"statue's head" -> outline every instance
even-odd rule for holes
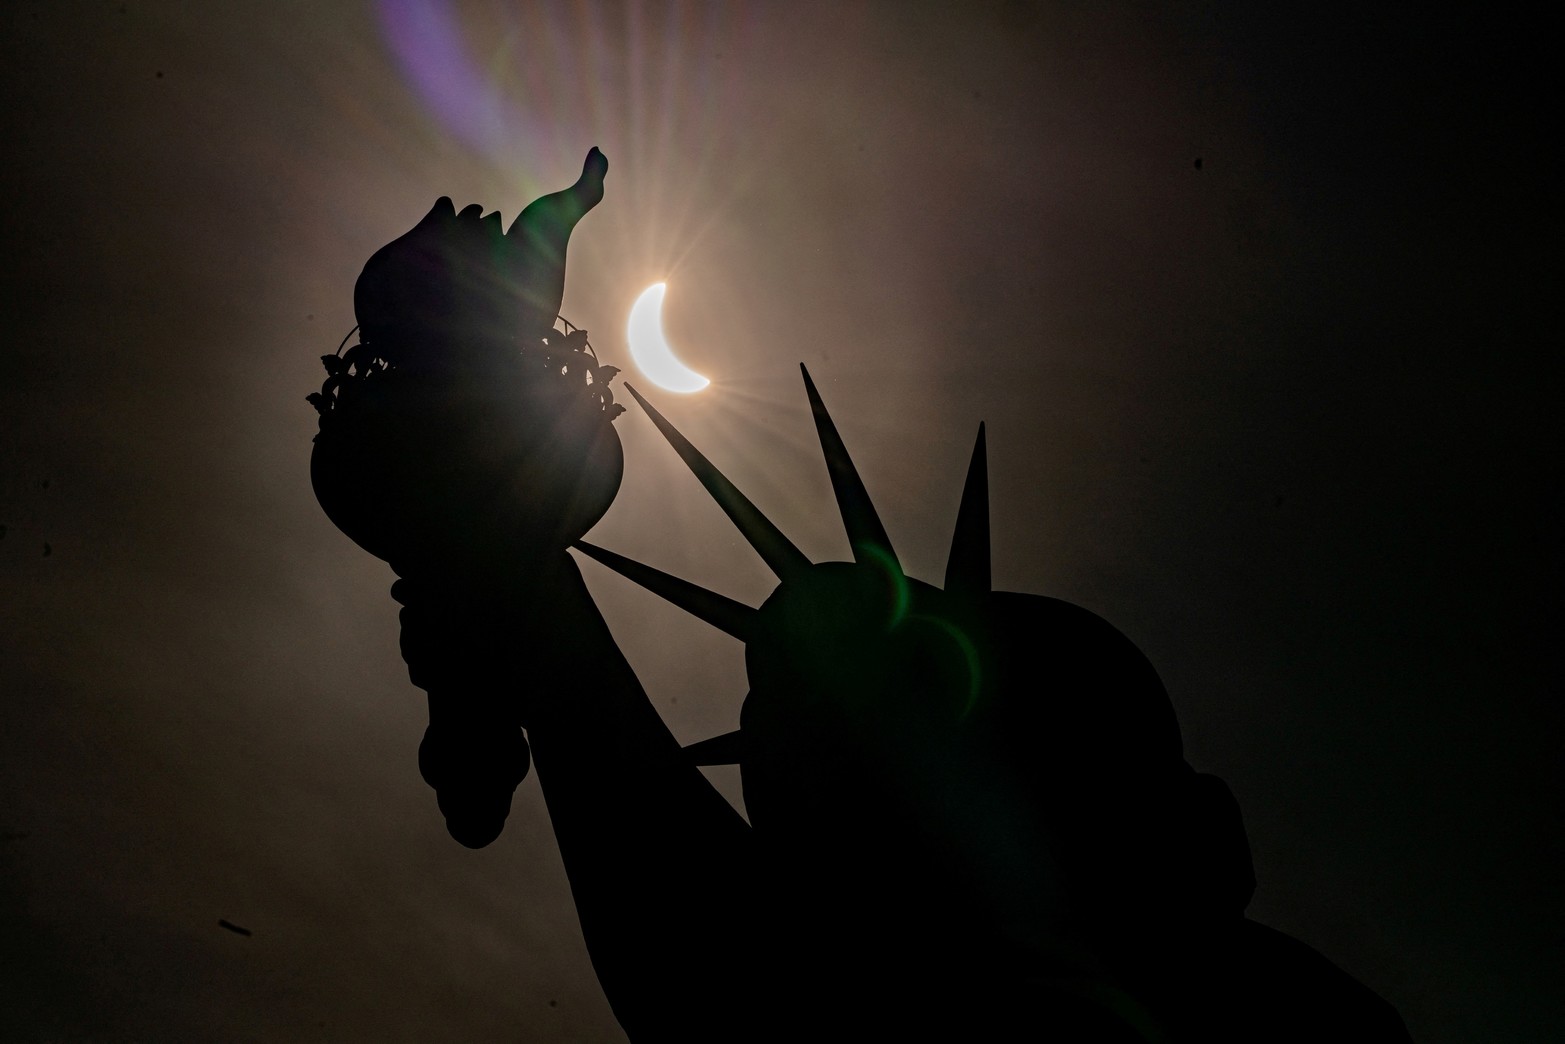
[[[1178,861],[1196,864],[1179,844],[1196,843],[1190,822],[1211,820],[1183,757],[1179,728],[1163,685],[1148,660],[1125,635],[1088,610],[1054,599],[990,589],[986,463],[982,430],[967,479],[943,587],[907,577],[807,373],[807,388],[854,561],[811,563],[654,410],[641,404],[780,578],[773,594],[756,611],[689,590],[594,547],[578,547],[744,640],[749,686],[737,732],[690,748],[700,764],[739,762],[749,818],[766,853],[788,865],[789,880],[879,903],[951,906],[953,920],[995,926],[1029,920],[1035,938],[1084,913],[1130,907],[1156,887],[1180,888],[1168,870]]]
[[[1056,599],[999,592],[968,600],[908,577],[883,557],[818,565],[783,580],[758,612],[745,649],[750,688],[741,712],[743,788],[750,820],[772,854],[812,861],[840,884],[860,888],[860,903],[932,903],[954,918],[1010,924],[1031,917],[1030,932],[1056,931],[1087,903],[1124,901],[1128,870],[1122,839],[1158,815],[1160,792],[1185,776],[1178,727],[1161,682],[1147,660],[1123,634],[1093,613]]]

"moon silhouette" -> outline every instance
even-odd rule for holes
[[[675,355],[663,334],[661,314],[666,288],[666,283],[658,282],[646,288],[637,299],[630,312],[627,327],[627,336],[630,354],[641,371],[655,384],[668,391],[686,393],[702,390],[710,383],[707,378],[684,365]]]

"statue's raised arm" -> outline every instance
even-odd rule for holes
[[[457,842],[479,848],[497,838],[533,754],[594,964],[623,1025],[652,1035],[695,1031],[713,1011],[690,1000],[732,965],[733,891],[745,880],[749,827],[701,774],[661,721],[612,638],[566,549],[608,509],[621,481],[623,464],[607,367],[600,367],[582,333],[555,319],[562,296],[567,241],[576,223],[602,196],[606,160],[593,148],[576,185],[531,203],[507,233],[476,204],[459,212],[444,197],[411,231],[374,254],[354,291],[361,341],[344,356],[327,356],[327,386],[312,398],[321,414],[311,465],[316,497],[339,528],[399,574],[391,594],[402,603],[402,648],[412,681],[428,693],[430,720],[417,759]]]

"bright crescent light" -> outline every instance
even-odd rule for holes
[[[687,367],[677,359],[667,342],[662,329],[661,311],[667,284],[660,282],[651,285],[642,292],[631,309],[627,326],[627,337],[630,353],[639,368],[653,383],[668,391],[686,393],[702,390],[710,383],[707,378]]]

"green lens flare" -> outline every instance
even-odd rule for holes
[[[964,631],[944,618],[930,615],[919,615],[912,618],[922,623],[927,623],[946,633],[953,641],[964,658],[967,678],[967,689],[963,705],[957,720],[966,720],[978,702],[981,690],[981,666],[977,648]]]
[[[855,545],[855,551],[863,555],[862,560],[873,565],[884,572],[892,593],[891,608],[885,628],[888,632],[899,626],[908,615],[911,604],[911,589],[907,578],[902,572],[896,559],[888,550],[875,544],[863,543]]]

